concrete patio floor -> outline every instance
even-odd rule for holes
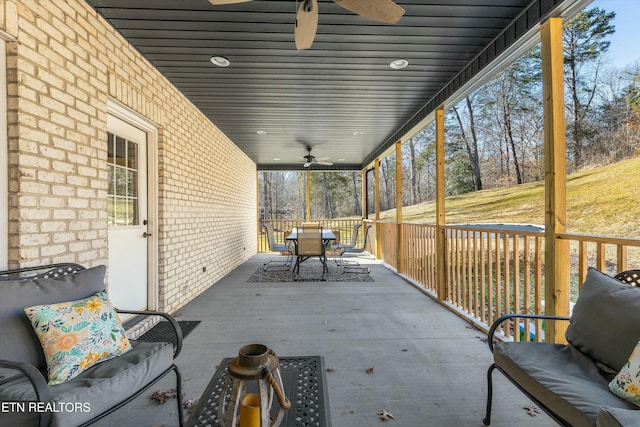
[[[320,355],[324,357],[332,427],[363,427],[383,425],[409,427],[436,426],[481,426],[486,404],[486,370],[492,359],[485,340],[485,335],[386,268],[372,260],[359,258],[360,263],[370,263],[373,282],[309,282],[253,283],[246,280],[271,256],[260,254],[246,262],[182,309],[177,320],[198,320],[202,321],[185,340],[182,352],[177,361],[183,375],[185,399],[199,398],[222,358],[236,357],[239,347],[251,343],[263,343],[282,356]],[[161,405],[149,398],[154,390],[166,391],[173,387],[175,377],[171,374],[138,399],[95,424],[99,426],[177,426],[175,399]],[[524,407],[534,405],[501,375],[495,372],[492,427],[556,425],[545,413],[530,417]],[[384,408],[396,417],[387,423],[382,423],[377,414]]]

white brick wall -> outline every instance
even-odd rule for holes
[[[107,101],[110,97],[159,125],[158,160],[159,257],[158,261],[160,309],[174,312],[256,252],[256,165],[209,121],[82,0],[0,0],[0,28],[17,40],[8,44],[9,193],[9,262],[11,267],[70,261],[90,266],[108,263],[106,137]]]

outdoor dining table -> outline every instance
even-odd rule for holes
[[[337,239],[335,235],[331,230],[327,229],[322,229],[322,236],[323,244],[328,245],[328,244],[336,241]],[[297,243],[297,228],[294,228],[289,235],[285,236],[285,241]]]
[[[331,230],[327,229],[322,229],[322,242],[326,250],[330,246],[332,242],[336,242],[337,238]],[[292,243],[297,246],[298,237],[297,234],[297,228],[294,228],[290,234],[285,237],[285,241]],[[294,252],[296,259],[296,266],[310,258],[309,256],[299,257],[297,255],[297,247]],[[326,264],[326,257],[323,253],[324,262],[323,260],[324,267],[323,272],[324,277],[324,272],[327,267]]]

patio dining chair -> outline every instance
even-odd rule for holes
[[[322,264],[322,275],[329,272],[326,260],[325,246],[322,237],[322,228],[312,231],[298,228],[297,233],[297,243],[295,247],[296,262],[293,270],[296,275],[299,275],[300,269],[300,264],[307,259],[318,256]]]
[[[287,256],[285,260],[274,258],[267,260],[263,265],[263,270],[266,271],[270,268],[277,270],[287,270],[291,267],[293,255],[293,250],[291,245],[283,243],[276,243],[274,233],[273,227],[271,223],[265,223],[263,226],[266,232],[269,249],[272,252],[286,253]]]
[[[306,231],[317,231],[321,229],[320,223],[314,222],[303,222],[302,221],[300,229],[301,228]]]
[[[361,266],[355,261],[348,261],[344,259],[344,253],[361,253],[365,252],[367,246],[369,233],[372,225],[368,224],[365,228],[362,246],[358,248],[348,245],[336,245],[332,248],[336,263],[342,268],[343,272],[358,272],[369,271],[369,268]]]
[[[355,223],[353,229],[352,233],[351,242],[348,244],[340,244],[340,247],[345,248],[353,248],[356,246],[357,242],[358,234],[362,224],[358,223]]]

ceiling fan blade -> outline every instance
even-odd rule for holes
[[[302,166],[304,167],[308,167],[313,163],[311,162],[307,162]]]
[[[214,5],[223,5],[239,3],[251,1],[252,0],[209,0],[210,3]]]
[[[316,158],[317,161],[326,161],[330,159],[329,157],[323,157],[319,158]]]
[[[296,16],[295,35],[295,42],[297,50],[309,49],[312,45],[317,31],[318,21],[318,9],[317,0],[304,0],[300,5]]]
[[[361,16],[384,23],[393,24],[397,23],[404,14],[405,10],[391,0],[334,0],[335,3],[348,10]]]

